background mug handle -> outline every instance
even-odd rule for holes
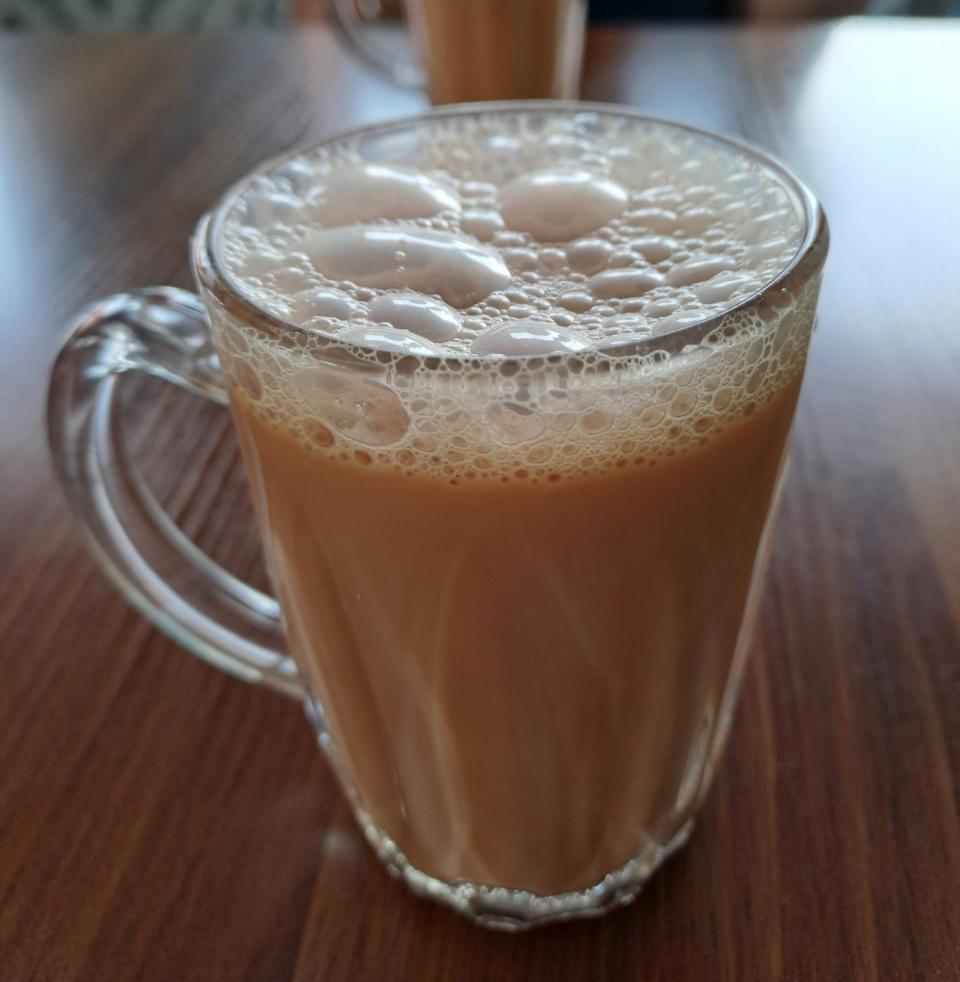
[[[129,373],[148,373],[226,407],[228,400],[203,305],[195,294],[171,287],[154,287],[112,296],[91,306],[75,323],[55,362],[48,392],[48,436],[54,464],[61,483],[98,562],[125,598],[157,627],[197,656],[239,678],[260,683],[300,700],[306,696],[305,685],[288,655],[277,600],[242,582],[207,556],[181,531],[158,502],[129,455],[119,412],[118,390]]]
[[[400,86],[423,89],[426,83],[426,74],[409,58],[402,58],[371,40],[369,28],[382,14],[379,0],[326,0],[332,22],[346,46],[368,64]]]

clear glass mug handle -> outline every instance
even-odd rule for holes
[[[423,88],[426,82],[424,72],[410,59],[398,58],[395,53],[385,50],[371,41],[369,27],[381,14],[380,0],[326,0],[332,21],[346,45],[363,60],[399,85],[412,88]]]
[[[156,287],[113,296],[90,307],[76,322],[54,365],[48,393],[48,435],[55,469],[97,560],[126,599],[151,622],[192,653],[242,679],[263,684],[302,700],[305,686],[287,653],[277,601],[239,580],[201,551],[177,526],[159,504],[128,453],[118,408],[118,390],[129,373],[148,373],[224,406],[228,402],[202,303],[194,294],[174,288]]]

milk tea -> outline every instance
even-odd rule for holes
[[[625,864],[680,837],[699,801],[726,724],[742,658],[761,543],[803,372],[817,283],[791,293],[774,288],[759,304],[741,306],[792,263],[805,233],[799,203],[768,169],[730,145],[678,127],[593,112],[517,110],[449,116],[349,138],[277,164],[243,186],[215,227],[217,258],[234,288],[270,317],[253,320],[208,299],[271,570],[295,658],[324,714],[339,768],[371,833],[405,863],[443,882],[469,881],[552,895],[586,889]]]

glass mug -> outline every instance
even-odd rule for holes
[[[425,87],[433,104],[514,99],[573,99],[578,95],[586,16],[586,0],[406,0],[405,5],[419,63],[399,56],[377,40],[379,5],[349,0],[328,0],[333,22],[350,49],[399,84]]]
[[[432,143],[484,124],[571,127],[588,148],[595,133],[645,128],[662,142],[695,141],[768,181],[800,227],[797,252],[770,281],[726,310],[598,350],[507,357],[394,355],[289,322],[249,299],[225,268],[232,217],[261,175],[290,173],[291,154],[270,162],[229,191],[199,225],[191,245],[199,296],[163,286],[110,297],[83,314],[55,363],[49,393],[49,437],[58,474],[101,565],[135,608],[188,650],[227,671],[301,700],[378,857],[411,888],[490,926],[512,928],[601,911],[629,901],[663,860],[686,840],[727,733],[744,663],[767,546],[769,523],[810,338],[829,233],[814,195],[782,166],[742,143],[603,105],[547,103],[452,108],[347,133],[312,147],[313,155],[356,153],[380,166],[420,166]],[[277,601],[226,573],[183,535],[155,500],[124,449],[116,393],[128,373],[146,373],[232,408]]]

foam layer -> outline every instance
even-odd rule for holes
[[[710,316],[736,303],[768,282],[795,255],[803,229],[796,207],[783,187],[758,164],[721,143],[679,129],[588,114],[517,114],[435,122],[427,139],[391,149],[391,160],[369,160],[370,146],[345,143],[312,151],[253,181],[224,221],[220,248],[230,277],[254,302],[297,325],[363,342],[362,328],[381,323],[440,344],[449,353],[498,353],[482,336],[512,319],[541,321],[549,327],[571,327],[597,345],[615,336],[614,314],[629,312],[639,316],[632,333],[659,333],[676,325],[670,314]],[[436,297],[451,308],[445,320],[457,328],[438,337],[429,318],[421,322],[397,304],[395,318],[382,301],[396,290]],[[545,354],[539,337],[527,353],[516,339],[505,354]]]
[[[223,365],[237,392],[259,413],[324,453],[453,479],[552,480],[636,462],[651,462],[697,444],[758,407],[801,372],[815,287],[796,297],[773,292],[758,309],[733,311],[702,344],[683,350],[614,358],[622,345],[655,338],[723,312],[762,288],[794,258],[804,231],[797,204],[774,176],[751,158],[721,142],[674,127],[598,113],[518,112],[439,118],[314,149],[251,180],[219,222],[216,250],[234,286],[263,309],[305,330],[278,339],[226,316],[216,318]],[[503,360],[529,356],[522,370]],[[357,347],[334,350],[331,337]],[[568,357],[559,365],[543,360],[557,353]]]

